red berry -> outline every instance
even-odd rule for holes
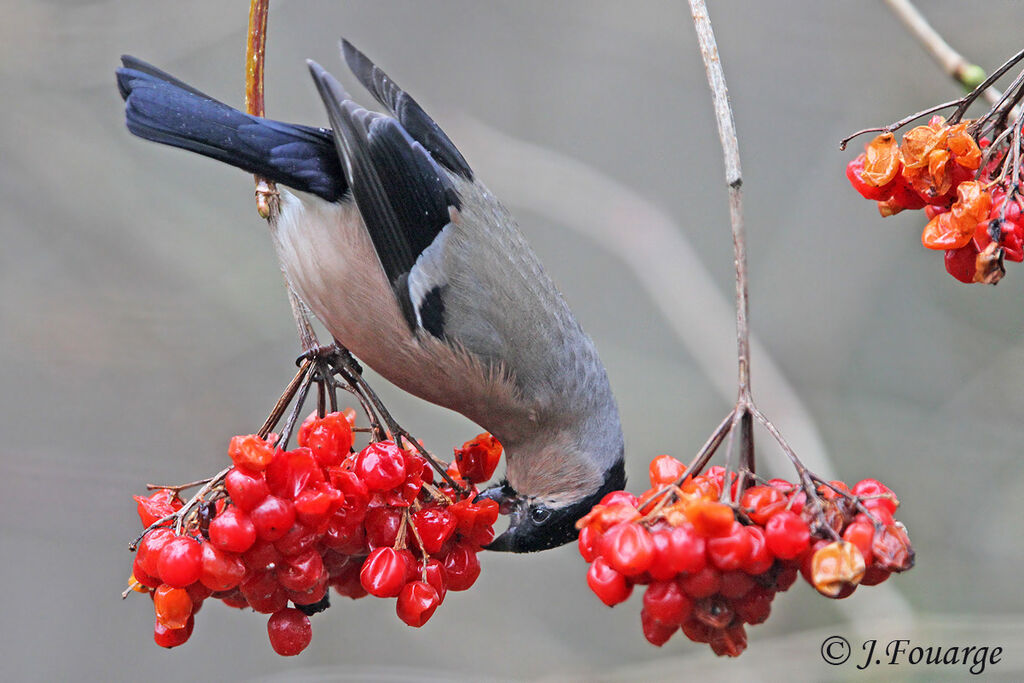
[[[242,580],[246,572],[246,568],[240,557],[232,553],[219,549],[211,543],[203,543],[202,548],[202,565],[199,579],[202,584],[211,590],[218,591],[228,590],[237,586]]]
[[[668,559],[671,567],[678,573],[692,573],[699,572],[706,565],[706,540],[698,534],[693,526],[688,523],[684,523],[670,530],[670,545]]]
[[[722,596],[731,599],[737,599],[747,594],[757,584],[753,577],[743,571],[732,571],[724,572],[721,577],[721,585],[719,592]]]
[[[313,414],[304,422],[299,432],[299,445],[309,447],[318,462],[323,467],[340,464],[349,453],[353,444],[353,435],[351,425],[343,412],[330,413],[319,419]]]
[[[406,583],[410,563],[414,562],[411,553],[405,550],[399,551],[389,547],[382,547],[372,551],[363,564],[360,574],[360,580],[364,588],[372,595],[379,597],[397,597]]]
[[[201,545],[194,539],[182,536],[175,536],[166,543],[161,550],[157,565],[159,578],[166,584],[178,588],[183,588],[198,580],[201,572],[202,560],[202,554]]]
[[[231,468],[225,478],[225,486],[233,504],[245,512],[249,512],[259,505],[270,493],[263,474],[259,473],[251,473],[246,470],[238,468]]]
[[[395,546],[397,539],[398,531],[402,524],[403,509],[380,505],[368,509],[365,516],[364,525],[366,532],[366,542],[371,549],[380,547]]]
[[[286,557],[282,565],[277,567],[276,572],[278,582],[287,590],[299,592],[308,591],[321,581],[326,579],[326,573],[322,558],[319,552],[311,549],[297,556],[291,557]]]
[[[678,624],[668,624],[655,619],[645,607],[641,612],[641,621],[642,631],[646,639],[655,646],[660,647],[671,638],[671,637],[679,628]]]
[[[750,555],[747,560],[743,565],[742,569],[750,575],[760,575],[767,571],[773,566],[774,558],[768,548],[765,534],[762,528],[757,526],[749,526],[744,527],[751,538],[751,548]]]
[[[439,604],[443,602],[447,592],[447,572],[443,565],[437,559],[432,559],[427,562],[425,572],[426,580],[434,589],[438,596]]]
[[[413,581],[406,584],[400,592],[396,605],[396,611],[400,619],[407,624],[414,627],[420,627],[428,621],[440,603],[440,599],[435,589],[428,583],[421,581]]]
[[[651,565],[654,555],[655,546],[648,531],[638,524],[627,522],[621,522],[608,530],[602,537],[602,555],[614,569],[626,576],[634,576],[645,572]]]
[[[865,501],[865,505],[869,502],[876,506],[884,507],[891,514],[895,514],[899,502],[892,490],[880,482],[874,479],[866,479],[857,483],[853,489],[853,494],[860,497],[871,497]]]
[[[598,555],[601,536],[599,532],[593,527],[587,526],[580,530],[578,538],[578,545],[581,555],[586,562],[591,563]]]
[[[870,566],[873,560],[872,544],[874,537],[874,527],[871,523],[863,521],[855,521],[847,526],[842,535],[843,540],[852,543],[857,547],[864,559],[865,565]]]
[[[599,557],[588,567],[587,580],[588,585],[601,601],[608,606],[613,606],[627,600],[633,590],[624,576],[609,565],[603,557]]]
[[[239,553],[244,552],[252,546],[256,539],[257,531],[252,520],[246,514],[236,507],[230,506],[225,509],[211,521],[208,530],[210,542],[222,550]]]
[[[707,539],[707,551],[708,559],[719,569],[723,571],[731,571],[741,568],[749,559],[753,544],[751,537],[739,522],[733,522],[733,526],[728,534]]]
[[[443,559],[444,567],[446,571],[448,588],[453,591],[460,591],[469,589],[479,576],[481,570],[480,563],[475,550],[462,541],[453,545]]]
[[[682,476],[686,469],[685,465],[674,457],[667,455],[660,455],[653,459],[649,466],[649,473],[650,483],[652,488],[659,489],[675,482]]]
[[[159,578],[149,574],[141,566],[139,557],[137,553],[132,564],[132,579],[149,588],[155,588],[162,584]]]
[[[310,644],[312,636],[312,630],[309,617],[296,609],[286,608],[273,613],[268,621],[268,633],[271,645],[276,653],[282,656],[294,656],[299,654]]]
[[[737,617],[745,623],[754,625],[765,622],[770,614],[771,604],[774,594],[772,590],[759,586],[755,586],[743,596],[733,602],[735,612]]]
[[[455,449],[455,462],[462,477],[470,483],[479,483],[489,480],[493,474],[502,455],[502,446],[490,433],[482,433],[475,438],[465,443],[461,449]]]
[[[297,521],[283,537],[274,542],[274,546],[284,556],[293,556],[301,554],[307,551],[315,546],[322,536],[322,534]]]
[[[157,528],[147,533],[140,542],[136,552],[135,564],[142,569],[144,574],[153,577],[159,577],[158,563],[163,546],[177,536],[168,528]],[[160,584],[159,580],[156,585]]]
[[[680,579],[680,585],[687,594],[694,598],[704,598],[717,593],[721,585],[721,574],[718,570],[711,566],[707,566],[700,571]]]
[[[715,629],[695,618],[690,618],[682,624],[681,631],[692,641],[698,643],[709,643],[715,634]]]
[[[444,544],[454,533],[456,526],[456,522],[448,511],[443,508],[435,507],[425,507],[412,515],[412,522],[415,526],[423,545],[423,550],[428,554],[433,555],[439,552]]]
[[[325,480],[322,468],[317,463],[310,449],[303,447],[299,447],[291,451],[278,451],[266,470],[265,477],[271,494],[287,500],[294,500],[306,487],[320,483]]]
[[[735,519],[732,508],[722,503],[706,500],[699,500],[688,506],[685,512],[688,519],[693,525],[699,535],[707,538],[727,535],[731,532]]]
[[[137,510],[143,527],[147,528],[159,520],[174,512],[182,506],[173,491],[166,489],[159,489],[148,497],[132,496],[137,503]]]
[[[189,617],[185,627],[177,629],[169,629],[162,625],[157,620],[154,629],[154,640],[157,645],[166,648],[172,648],[183,644],[188,640],[192,633],[194,626],[194,617]]]
[[[235,436],[231,439],[228,449],[228,454],[236,466],[254,472],[260,472],[270,464],[274,454],[274,448],[256,434]]]
[[[887,199],[891,196],[892,187],[899,178],[899,176],[888,184],[880,187],[871,185],[865,182],[862,176],[864,170],[865,154],[863,153],[849,162],[846,169],[846,174],[854,189],[866,199],[880,201]]]
[[[617,504],[624,504],[636,508],[638,504],[638,499],[630,492],[623,490],[619,490],[610,492],[603,497],[599,504],[603,506],[609,506]]]
[[[760,525],[764,525],[772,515],[784,509],[786,505],[786,497],[780,490],[772,486],[759,485],[747,489],[742,496],[741,504],[752,521]]]
[[[889,571],[874,565],[867,567],[867,568],[863,577],[860,583],[863,586],[873,586],[881,583],[888,579],[891,574]]]
[[[644,594],[643,600],[644,610],[655,620],[667,625],[680,625],[689,615],[692,608],[692,600],[682,589],[678,582],[674,580],[668,581],[656,581],[650,584]]]
[[[332,576],[330,583],[333,588],[341,595],[354,599],[358,599],[367,595],[366,589],[362,586],[360,578],[363,560],[359,559],[344,568],[341,573]]]
[[[775,556],[781,559],[792,559],[798,557],[808,548],[810,541],[810,531],[806,522],[797,514],[790,510],[785,510],[773,516],[765,526],[765,536],[769,550]]]
[[[339,491],[325,482],[320,482],[310,485],[297,496],[294,502],[297,518],[303,523],[311,527],[320,527],[323,522],[339,508],[344,499],[344,495]]]
[[[283,537],[289,530],[295,522],[295,513],[294,506],[291,502],[273,495],[270,495],[251,512],[250,516],[258,538],[267,541],[275,541]]]
[[[193,610],[193,603],[188,591],[182,588],[176,588],[163,584],[155,590],[153,596],[156,618],[158,623],[171,630],[185,628]]]
[[[393,441],[383,441],[370,444],[359,453],[356,458],[354,471],[363,481],[370,490],[383,492],[391,490],[402,484],[406,477],[405,460],[400,450]]]
[[[724,656],[737,657],[747,648],[747,635],[744,627],[741,623],[720,630],[714,634],[709,643],[715,655]]]
[[[367,545],[365,530],[361,523],[347,525],[336,515],[329,523],[322,538],[324,545],[340,553],[348,555],[366,555],[370,549]]]
[[[240,584],[239,589],[248,602],[250,607],[256,611],[262,613],[271,614],[287,607],[288,597],[283,587],[278,584],[274,572],[270,571],[259,571],[250,575]]]

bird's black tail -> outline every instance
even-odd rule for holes
[[[130,56],[123,56],[123,67],[117,70],[118,88],[125,101],[126,123],[130,132],[145,139],[199,153],[295,189],[315,194],[329,201],[336,201],[345,193],[347,187],[330,130],[280,122],[250,116],[212,98],[148,64]]]

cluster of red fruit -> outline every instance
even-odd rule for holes
[[[929,249],[945,251],[945,265],[948,272],[962,282],[996,283],[1003,275],[1003,260],[1024,261],[1024,220],[1016,193],[1008,201],[1006,188],[991,181],[999,175],[1003,160],[996,154],[986,161],[983,152],[990,144],[986,138],[977,143],[971,133],[971,121],[965,121],[952,126],[936,115],[927,125],[916,127],[906,133],[899,145],[892,133],[882,133],[867,144],[865,151],[847,165],[847,178],[863,197],[877,201],[882,217],[893,215],[905,209],[924,209],[929,221],[922,232],[922,244]]]
[[[840,481],[820,486],[811,501],[802,488],[778,478],[743,490],[735,506],[721,502],[725,469],[716,466],[695,477],[684,477],[685,465],[665,454],[650,463],[651,488],[638,499],[626,491],[611,492],[580,523],[579,550],[589,565],[587,584],[606,605],[613,606],[628,599],[635,585],[646,585],[641,614],[642,631],[649,642],[660,647],[679,629],[692,641],[709,644],[717,655],[737,656],[747,647],[746,624],[761,624],[768,618],[775,593],[787,590],[800,574],[821,593],[832,598],[846,598],[859,585],[874,585],[913,566],[913,553],[905,529],[892,518],[899,503],[892,491],[875,479],[862,480],[851,491]],[[736,500],[737,479],[731,479],[732,500]]]
[[[434,482],[432,468],[423,457],[390,441],[374,442],[353,454],[352,412],[309,417],[299,430],[297,448],[285,452],[257,435],[235,436],[228,447],[233,466],[212,493],[177,525],[172,517],[183,505],[173,490],[160,489],[148,497],[135,496],[144,528],[164,519],[167,526],[158,526],[142,536],[134,561],[131,586],[152,596],[156,615],[155,641],[163,647],[183,644],[193,631],[194,615],[209,596],[232,606],[269,614],[268,631],[272,647],[280,655],[296,655],[309,644],[312,634],[309,616],[328,607],[328,587],[353,600],[367,595],[396,598],[398,618],[415,628],[424,625],[450,590],[467,590],[481,572],[477,552],[492,539],[498,505],[489,499],[474,504],[475,484],[490,478],[501,455],[501,445],[485,433],[456,450],[456,458],[447,472],[468,494]]]

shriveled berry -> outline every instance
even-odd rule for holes
[[[402,621],[413,627],[420,627],[428,621],[440,603],[440,599],[435,589],[428,583],[421,581],[412,581],[405,585],[398,596],[396,607],[397,614]]]
[[[274,448],[257,434],[234,436],[229,443],[228,454],[237,467],[246,469],[252,472],[260,472],[270,464],[274,454]]]
[[[155,590],[153,594],[154,606],[157,622],[169,630],[186,628],[187,623],[193,612],[193,603],[188,591],[183,588],[176,588],[163,584]]]
[[[354,471],[370,490],[381,492],[392,490],[402,484],[406,476],[405,460],[400,450],[393,441],[383,441],[370,444],[359,453],[356,458]]]
[[[469,589],[479,576],[481,569],[480,562],[474,549],[464,543],[460,542],[454,544],[443,559],[449,589],[453,591],[460,591]]]
[[[173,648],[182,645],[188,640],[192,633],[194,626],[194,617],[189,617],[185,627],[177,629],[169,629],[156,620],[154,631],[154,640],[157,645],[166,648]]]
[[[364,562],[360,574],[360,579],[363,587],[372,595],[379,597],[397,597],[406,583],[412,556],[408,551],[399,551],[389,547],[384,547],[373,550]]]
[[[455,449],[454,460],[461,475],[465,480],[471,483],[485,482],[491,478],[500,460],[502,453],[502,446],[490,433],[483,433],[463,444],[462,448]]]

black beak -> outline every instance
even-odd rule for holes
[[[505,532],[493,539],[491,543],[483,547],[485,550],[501,552],[515,552],[516,526],[510,526]]]
[[[494,500],[499,506],[499,512],[503,515],[511,515],[510,526],[506,531],[498,536],[489,544],[483,547],[487,550],[503,552],[515,552],[519,517],[516,513],[519,507],[517,493],[507,482],[503,481],[497,485],[487,489],[479,494],[474,501],[475,502],[485,499]]]
[[[499,506],[499,510],[500,514],[507,515],[511,514],[516,506],[516,493],[507,482],[502,482],[497,485],[493,486],[478,494],[473,503],[475,503],[483,499],[487,499],[495,501]]]

